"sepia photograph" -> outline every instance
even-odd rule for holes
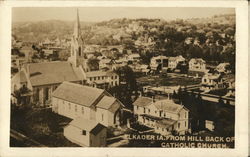
[[[12,7],[11,36],[11,80],[10,147],[153,147],[176,148],[217,148],[230,149],[235,148],[235,100],[236,44],[235,38],[236,22],[235,8],[149,7]]]

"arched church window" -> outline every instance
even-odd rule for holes
[[[79,56],[81,56],[81,47],[79,47],[78,51],[79,49]]]

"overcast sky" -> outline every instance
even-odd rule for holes
[[[180,8],[182,7],[174,8],[168,8],[166,7],[158,8],[128,7],[84,7],[78,8],[79,12],[80,20],[88,22],[96,22],[113,19],[114,18],[161,18],[167,20],[173,20],[177,18],[181,19],[196,18],[210,17],[214,15],[222,14],[235,13],[233,8]],[[31,21],[54,20],[65,20],[70,21],[75,20],[76,14],[76,8],[69,7],[67,8],[49,8],[43,7],[36,8],[32,7],[28,8],[13,8],[12,17],[14,22],[25,21]]]

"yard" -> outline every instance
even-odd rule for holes
[[[201,79],[198,78],[188,77],[180,75],[173,75],[163,76],[155,75],[153,76],[146,76],[138,78],[137,77],[137,82],[140,84],[144,85],[159,86],[179,86],[177,85],[184,86],[193,85],[201,83]]]
[[[71,147],[77,147],[79,146],[69,141],[64,137],[63,132],[63,127],[69,123],[72,120],[59,115],[52,112],[51,109],[36,109],[29,107],[20,107],[18,108],[12,108],[11,117],[11,129],[15,130],[36,141],[46,146],[51,147],[64,147],[62,146]],[[18,143],[12,143],[11,146],[18,146]]]

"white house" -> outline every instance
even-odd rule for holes
[[[221,73],[225,73],[226,74],[231,73],[231,70],[229,69],[230,65],[229,63],[220,63],[216,68],[217,71]]]
[[[99,88],[101,88],[105,89],[109,87],[118,86],[119,84],[119,75],[112,71],[104,71],[98,70],[100,71],[91,71],[86,73],[86,79],[87,81],[85,82],[91,86]]]
[[[99,123],[103,124],[105,126],[116,126],[120,124],[121,109],[123,105],[120,101],[113,97],[107,92],[105,90],[77,84],[68,82],[64,82],[52,93],[52,111],[59,114],[72,119],[76,118],[81,117],[85,119],[94,120]]]
[[[162,67],[162,69],[166,68],[167,70],[168,66],[168,57],[164,56],[160,55],[162,56],[153,57],[151,58],[150,65],[151,70],[157,70],[157,68],[160,64]]]
[[[168,135],[172,133],[174,131],[179,134],[185,134],[185,133],[190,131],[189,120],[188,116],[189,112],[189,110],[184,107],[184,106],[176,104],[171,100],[167,99],[161,100],[156,100],[146,97],[140,97],[133,103],[134,107],[134,114],[138,116],[138,121],[142,124],[154,129],[157,133],[164,135]]]
[[[128,61],[132,61],[134,63],[135,62],[139,62],[140,60],[140,55],[138,53],[134,53],[129,55],[128,54],[127,59]]]
[[[168,64],[168,68],[173,69],[175,69],[177,67],[178,63],[181,63],[185,61],[185,58],[180,55],[180,56],[173,57],[169,57]]]
[[[218,74],[206,73],[202,78],[202,83],[201,90],[208,92],[212,90],[216,90],[225,88],[224,82],[220,74]]]
[[[107,130],[107,128],[103,125],[92,120],[84,119],[80,117],[71,121],[64,129],[64,135],[66,138],[72,142],[84,147],[86,146],[89,147],[102,147],[106,146]]]
[[[206,71],[206,62],[201,58],[192,58],[189,62],[189,71],[204,72]]]

